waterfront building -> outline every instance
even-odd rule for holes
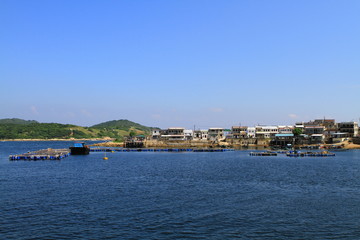
[[[294,134],[292,133],[278,133],[277,135],[276,133],[274,139],[269,143],[274,146],[285,147],[292,146],[292,145],[294,142]]]
[[[160,137],[160,129],[154,129],[152,130],[152,134],[151,138],[154,139],[159,139]]]
[[[232,138],[232,133],[230,129],[224,129],[223,134],[224,132],[223,137],[226,138]]]
[[[294,126],[278,126],[278,130],[279,134],[292,134],[293,132]]]
[[[194,135],[194,131],[193,130],[185,129],[184,131],[185,139],[188,140],[192,140]]]
[[[315,125],[324,126],[325,128],[325,130],[330,129],[336,129],[336,123],[334,119],[327,119],[323,118],[325,119],[316,119],[313,121],[309,123],[313,123],[308,125]]]
[[[208,135],[207,139],[211,141],[215,141],[220,140],[224,138],[224,129],[222,128],[209,128],[208,131]]]
[[[255,138],[256,136],[256,128],[254,127],[248,127],[247,130],[247,134],[248,138]]]
[[[309,125],[304,127],[304,134],[311,136],[311,135],[316,134],[322,134],[323,136],[325,129],[325,127],[324,126],[320,126],[316,125],[310,126]]]
[[[323,131],[320,133],[324,135],[323,137],[325,140],[329,140],[332,136],[332,134],[338,132],[337,125],[334,119],[327,119],[323,118],[325,119],[315,119],[315,120],[303,123],[305,128],[310,127],[318,126],[319,127],[323,127]],[[318,132],[316,133],[311,133],[314,134],[321,134]],[[307,131],[312,131],[308,129]],[[320,131],[319,129],[318,131]]]
[[[296,122],[294,128],[297,128],[302,130],[303,133],[304,131],[304,127],[305,127],[303,122]]]
[[[234,139],[239,139],[248,138],[248,127],[244,126],[232,126],[232,134]]]
[[[199,140],[207,140],[208,134],[208,130],[195,130],[194,133],[194,139]]]
[[[277,126],[257,126],[255,127],[256,131],[255,135],[257,139],[262,138],[274,138],[277,133],[278,135],[279,131]]]
[[[331,133],[330,138],[330,143],[339,143],[345,141],[346,137],[347,137],[347,133],[335,132],[336,133]]]
[[[185,140],[185,135],[184,130],[186,129],[179,127],[173,127],[165,130],[162,130],[160,131],[161,135],[161,139],[164,140]]]
[[[310,136],[310,140],[312,144],[320,144],[324,142],[325,136],[324,134],[313,134]]]
[[[344,133],[346,133],[346,137],[354,137],[358,136],[359,132],[359,127],[357,122],[342,122],[338,123],[338,128],[339,132]]]

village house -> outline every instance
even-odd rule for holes
[[[170,128],[163,130],[161,130],[160,133],[161,137],[159,137],[163,140],[185,140],[185,135],[184,130],[186,129],[179,127],[172,127],[174,128]]]
[[[325,119],[316,119],[313,121],[311,121],[304,123],[305,127],[308,126],[320,126],[324,127],[324,131],[322,133],[324,135],[323,137],[324,139],[328,139],[331,138],[331,134],[337,132],[337,125],[334,119],[327,119],[323,118]],[[316,133],[316,134],[320,134],[320,133]]]
[[[292,126],[278,126],[278,130],[279,134],[292,134],[294,129],[294,127]]]
[[[256,138],[274,138],[276,134],[278,134],[279,133],[278,128],[277,126],[257,126],[255,127],[256,131]]]
[[[292,133],[277,133],[279,134],[275,134],[275,136],[273,140],[269,143],[273,146],[284,147],[288,147],[293,145],[294,143],[294,134]]]
[[[247,134],[248,138],[255,138],[256,136],[256,128],[254,127],[248,127],[247,130]]]
[[[190,129],[185,129],[184,131],[185,139],[188,140],[192,140],[194,135],[194,131]]]
[[[311,135],[316,134],[322,134],[323,136],[325,129],[325,127],[323,126],[309,126],[309,125],[304,127],[304,134],[311,136]]]
[[[151,139],[155,139],[153,140],[158,139],[160,138],[160,129],[153,129],[152,132]]]
[[[234,126],[233,125],[232,130],[233,139],[239,139],[248,138],[248,134],[247,131],[248,127],[244,126]]]
[[[358,123],[356,122],[341,122],[339,123],[338,124],[338,128],[339,132],[347,134],[346,135],[346,137],[354,137],[358,136],[358,129],[359,131]]]
[[[220,140],[224,138],[224,129],[222,128],[209,128],[208,133],[208,137],[207,139],[211,141],[215,141]]]
[[[208,136],[208,130],[195,130],[194,133],[194,139],[197,140],[207,140]]]

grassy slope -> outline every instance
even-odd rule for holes
[[[14,120],[14,121],[6,119],[7,120],[0,120],[0,139],[52,139],[50,138],[68,139],[73,138],[77,139],[84,138],[100,138],[109,137],[122,140],[124,136],[128,136],[132,130],[137,134],[149,134],[152,128],[147,127],[127,120],[123,120],[111,121],[95,125],[91,127],[83,127],[69,124],[47,123],[39,123],[35,121],[27,121],[19,119]]]

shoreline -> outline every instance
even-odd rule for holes
[[[105,138],[107,139],[101,138],[97,138],[89,139],[85,138],[83,139],[1,139],[0,142],[6,142],[10,141],[17,142],[36,141],[112,141],[112,139]]]
[[[123,142],[114,142],[113,139],[109,138],[84,138],[82,139],[1,139],[0,142],[36,142],[36,141],[40,142],[44,142],[49,141],[49,142],[60,141],[74,142],[79,141],[103,141],[103,142],[92,144],[92,146],[113,147],[121,147],[123,146]],[[349,150],[356,149],[360,149],[360,144],[356,144],[347,142],[341,142],[343,143],[331,144],[323,144],[322,146],[343,146],[339,149]],[[271,147],[269,146],[258,145],[254,145],[248,148],[249,149],[268,149]],[[174,146],[170,146],[165,144],[165,145],[152,146],[148,146],[148,147],[155,148],[174,148]],[[235,149],[241,149],[243,150],[247,148],[239,148],[235,147]],[[333,150],[331,148],[327,150]],[[221,147],[220,145],[216,147]],[[186,146],[182,146],[180,147],[184,147]],[[187,146],[185,147],[189,147],[191,146]]]

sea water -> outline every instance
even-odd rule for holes
[[[104,153],[96,152],[86,156],[71,156],[61,160],[29,161],[8,161],[8,155],[47,148],[68,148],[73,142],[0,142],[0,239],[360,239],[360,150],[340,152],[334,157],[314,158],[315,157],[289,158],[283,155],[275,157],[251,157],[247,151],[205,153],[127,152],[107,153],[108,160],[103,160]]]

